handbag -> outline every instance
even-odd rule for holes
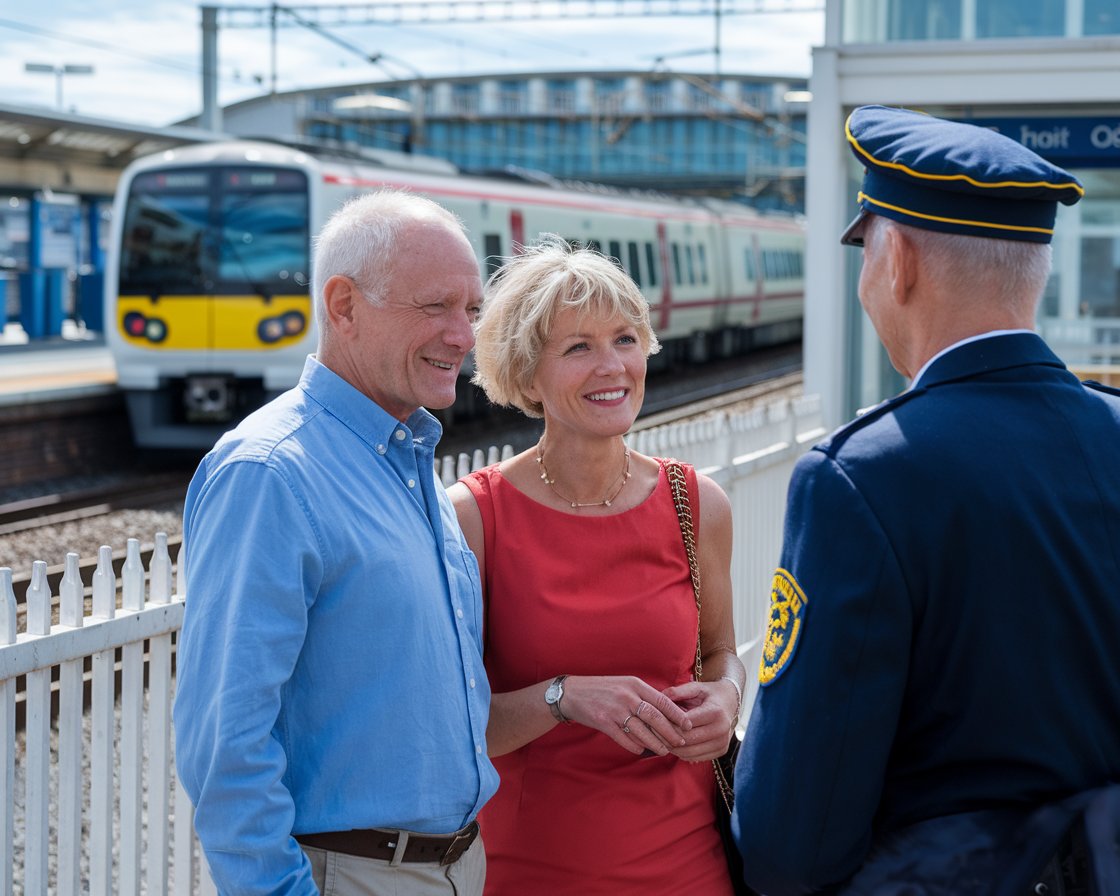
[[[733,776],[740,746],[739,738],[733,734],[725,755],[711,761],[716,783],[715,810],[716,826],[720,836],[735,896],[755,896],[755,892],[745,884],[743,877],[742,858],[731,832],[734,798]],[[665,461],[665,469],[670,486],[688,561],[698,617],[697,645],[693,671],[698,682],[702,677],[702,652],[700,642],[701,583],[696,551],[692,512],[688,497],[686,477],[682,466],[677,460]]]

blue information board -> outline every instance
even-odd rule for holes
[[[958,119],[974,125],[991,128],[1017,141],[1052,162],[1065,167],[1120,167],[1120,117],[1109,116],[1081,117],[974,118]]]

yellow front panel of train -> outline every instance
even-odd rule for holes
[[[259,296],[166,296],[155,298],[148,296],[119,296],[118,301],[117,325],[126,342],[137,347],[185,350],[258,350],[283,348],[303,338],[311,324],[311,303],[308,295],[273,296],[269,301]]]
[[[228,350],[281,348],[291,344],[306,335],[310,322],[310,298],[305,296],[275,296],[268,302],[259,297],[229,297],[214,301],[213,308],[214,324],[213,349]]]

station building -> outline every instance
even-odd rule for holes
[[[997,129],[1075,174],[1087,189],[1085,199],[1071,207],[1060,206],[1053,245],[1054,269],[1039,313],[1038,328],[1068,365],[1086,378],[1111,379],[1120,366],[1120,3],[1106,0],[826,0],[825,45],[814,49],[810,107],[806,209],[808,221],[805,390],[821,394],[828,425],[839,424],[863,408],[902,390],[907,384],[894,372],[857,300],[860,251],[840,246],[839,235],[854,214],[862,170],[845,144],[844,123],[851,109],[864,104],[898,105]]]
[[[663,71],[606,71],[477,76],[367,83],[267,95],[228,106],[222,112],[223,129],[233,134],[334,143],[343,146],[420,153],[446,159],[468,173],[539,175],[625,187],[725,197],[759,208],[801,212],[804,207],[806,79],[761,76],[694,74]]]

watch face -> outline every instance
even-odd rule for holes
[[[545,701],[548,703],[556,703],[560,698],[562,694],[562,685],[559,683],[554,681],[548,687],[545,694]]]

